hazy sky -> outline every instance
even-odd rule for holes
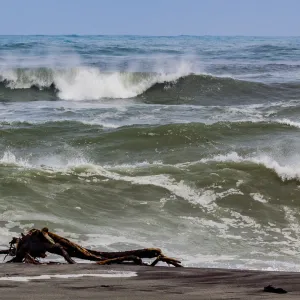
[[[148,35],[178,35],[182,34],[191,35],[280,35],[300,36],[300,0],[0,0],[1,13],[0,18],[0,34],[125,34]]]

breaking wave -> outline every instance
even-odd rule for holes
[[[132,176],[135,170],[138,174],[138,169],[151,169],[156,168],[162,170],[169,171],[173,168],[183,170],[201,164],[207,164],[224,163],[226,168],[233,169],[246,166],[250,164],[257,167],[275,172],[278,177],[283,181],[293,180],[300,181],[300,172],[299,155],[294,155],[285,159],[268,154],[259,153],[246,155],[243,155],[236,152],[231,152],[227,154],[221,154],[210,157],[203,158],[198,161],[173,164],[166,164],[161,161],[148,162],[148,161],[133,163],[135,164],[107,165],[100,165],[82,156],[73,156],[65,158],[58,156],[43,158],[42,157],[35,161],[31,161],[31,159],[22,157],[18,157],[11,151],[7,149],[0,158],[0,166],[15,166],[34,170],[39,173],[41,171],[53,173],[62,173],[67,176],[72,175],[87,174],[88,176],[99,175],[106,178],[119,181],[129,181],[135,184],[151,184],[151,180],[146,176],[141,176],[145,179],[146,177],[148,180],[135,181]],[[118,174],[118,170],[124,172],[125,170],[129,171],[130,176]],[[251,169],[247,170],[251,173]],[[161,186],[159,183],[157,186]]]
[[[242,164],[249,163],[262,166],[267,169],[274,171],[280,179],[284,181],[291,180],[295,180],[300,181],[300,172],[299,155],[294,155],[293,157],[289,157],[289,159],[285,161],[281,161],[273,157],[269,154],[254,155],[249,155],[245,156],[241,155],[236,152],[232,152],[225,155],[217,155],[210,158],[205,158],[199,161],[203,163],[215,162],[214,163],[220,162],[227,163]]]
[[[243,100],[254,102],[258,100],[264,101],[267,94],[269,99],[282,100],[282,94],[291,99],[296,97],[296,92],[299,88],[299,84],[287,83],[267,85],[263,83],[244,81],[232,78],[191,73],[192,68],[187,64],[181,63],[174,72],[101,72],[99,68],[89,67],[78,67],[62,69],[48,68],[24,68],[4,70],[0,71],[0,99],[16,101],[16,99],[29,100],[51,100],[56,99],[73,100],[125,99],[138,97],[145,102],[156,103],[171,103],[175,104],[186,103],[208,103],[212,104],[221,102],[226,98],[236,102]]]
[[[145,73],[123,72],[101,72],[98,68],[88,67],[77,67],[65,69],[40,68],[32,69],[20,69],[4,70],[0,71],[0,81],[2,84],[2,88],[13,90],[48,90],[56,93],[58,98],[66,100],[95,100],[105,98],[131,98],[141,94],[157,83],[171,82],[190,74],[190,68],[186,65],[182,63],[174,73]]]

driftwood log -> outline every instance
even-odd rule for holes
[[[160,261],[176,267],[182,267],[181,262],[175,259],[163,255],[161,250],[157,248],[149,248],[126,251],[114,252],[104,252],[87,249],[67,239],[49,231],[47,227],[41,230],[37,229],[31,229],[26,235],[22,234],[19,238],[14,237],[10,243],[9,249],[5,250],[0,250],[0,254],[13,257],[8,263],[28,263],[39,264],[38,258],[45,258],[47,252],[63,256],[66,261],[71,264],[77,263],[71,258],[76,258],[93,261],[100,265],[104,265],[116,263],[125,263],[129,262],[140,265],[154,266]],[[156,258],[153,262],[149,264],[143,262],[142,258]]]

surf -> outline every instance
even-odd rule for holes
[[[289,96],[289,100],[296,99],[296,92],[300,86],[296,83],[269,84],[243,80],[231,77],[220,77],[202,73],[191,73],[191,67],[187,64],[183,63],[178,65],[174,72],[127,72],[115,71],[107,72],[95,67],[51,68],[23,68],[4,70],[0,70],[0,100],[16,101],[49,100],[69,100],[77,101],[115,99],[135,99],[145,103],[170,104],[221,105],[225,100],[237,104],[246,102],[257,103],[264,102],[267,96],[274,101],[282,101],[282,95]]]

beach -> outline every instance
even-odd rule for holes
[[[146,300],[151,299],[240,299],[300,299],[300,273],[218,269],[194,268],[150,267],[126,265],[106,266],[100,266],[93,264],[30,265],[18,264],[0,264],[0,270],[1,274],[0,283],[1,299],[28,299],[35,300],[42,299],[46,300],[63,299],[142,299]],[[263,292],[263,288],[269,284],[287,290],[287,294],[277,294]],[[32,278],[26,282],[20,280]]]

